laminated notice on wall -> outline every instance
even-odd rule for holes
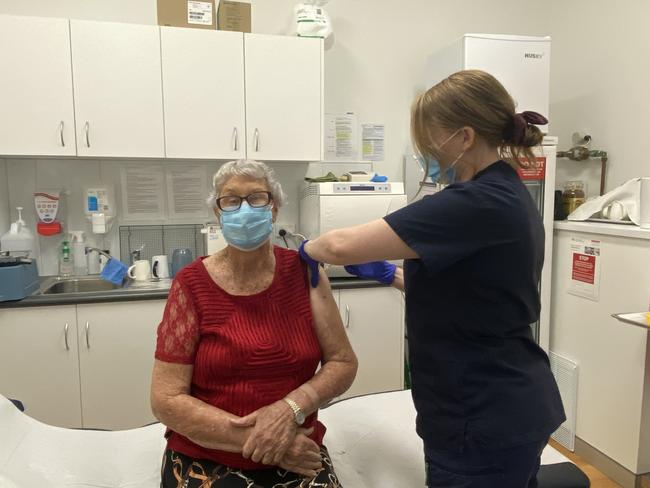
[[[205,200],[207,192],[206,183],[208,179],[206,167],[202,166],[175,165],[166,167],[167,190],[168,199],[169,217],[173,219],[206,219],[208,207]]]
[[[385,126],[383,124],[362,124],[362,159],[365,161],[384,161]]]
[[[325,159],[328,161],[349,161],[358,158],[357,120],[356,115],[351,112],[337,114],[325,114]]]
[[[153,165],[139,166],[124,166],[121,171],[122,189],[122,197],[124,217],[128,220],[136,220],[159,219],[163,218],[163,208],[164,174],[161,166]]]
[[[576,238],[572,238],[570,243],[571,249],[571,279],[568,293],[596,301],[599,301],[601,252],[601,242],[596,240],[592,240]]]

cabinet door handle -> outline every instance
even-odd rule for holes
[[[87,147],[90,148],[89,133],[89,123],[87,120],[84,126],[85,138],[85,139]]]
[[[60,139],[60,143],[62,147],[65,147],[64,134],[64,121],[61,121],[59,127]]]
[[[346,312],[346,317],[345,324],[345,328],[349,328],[350,324],[350,306],[348,305],[347,304],[345,308]]]
[[[260,145],[259,130],[256,128],[254,132],[254,151],[259,152]]]
[[[89,337],[89,323],[90,322],[86,321],[85,326],[85,336],[86,344],[88,349],[90,348]]]
[[[69,325],[66,321],[64,329],[64,335],[65,345],[66,351],[69,351],[71,349],[69,348],[68,335]]]
[[[233,134],[232,138],[233,142],[232,146],[234,151],[238,151],[239,149],[239,144],[237,127],[235,126],[233,129]]]

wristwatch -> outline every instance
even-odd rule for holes
[[[283,400],[286,404],[287,403],[292,410],[294,415],[294,419],[297,425],[300,426],[304,424],[305,420],[305,416],[297,403],[290,399],[285,397]]]

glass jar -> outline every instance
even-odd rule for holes
[[[564,211],[567,216],[573,212],[581,205],[585,202],[584,183],[581,181],[567,181],[564,186],[564,190],[562,195]]]

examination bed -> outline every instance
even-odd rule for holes
[[[46,425],[22,413],[12,402],[0,395],[0,488],[116,487],[125,488],[157,488],[160,482],[159,473],[160,463],[165,444],[163,436],[164,428],[160,423],[131,430],[110,432],[103,431],[67,429]],[[422,488],[424,484],[424,467],[421,442],[414,431],[415,414],[409,391],[364,396],[339,402],[323,410],[320,415],[328,430],[325,439],[341,482],[347,488]],[[585,488],[590,485],[583,473],[565,457],[549,446],[544,450],[539,488]]]

